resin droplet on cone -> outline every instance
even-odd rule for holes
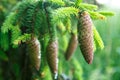
[[[91,64],[93,59],[93,35],[92,28],[93,24],[89,14],[87,14],[89,13],[85,11],[80,13],[79,14],[78,29],[78,39],[80,46],[81,51],[84,57],[84,58],[88,64]]]

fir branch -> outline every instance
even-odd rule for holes
[[[24,25],[28,30],[29,28],[28,32],[31,33],[35,33],[34,22],[35,24],[35,18],[34,20],[35,15],[35,11],[37,4],[30,4],[28,7],[27,12],[26,10],[26,15],[24,23]]]
[[[35,25],[34,26],[35,26],[35,33],[38,34],[40,33],[43,32],[43,29],[40,31],[40,29],[42,28],[42,25],[46,25],[42,23],[46,21],[43,21],[45,19],[43,17],[44,14],[42,14],[42,10],[38,9],[38,11],[36,12],[36,15],[35,15],[35,23],[34,23]],[[40,32],[39,31],[40,31]]]
[[[115,14],[113,12],[107,11],[99,11],[99,13],[105,16],[114,16]]]
[[[100,36],[100,35],[94,25],[93,28],[94,39],[96,47],[100,48],[102,50],[104,48],[104,44],[101,37]]]
[[[95,52],[97,48],[95,47],[97,47],[94,39],[94,47],[93,45],[94,49],[94,53]]]
[[[12,11],[16,11],[23,3],[24,2],[19,2],[13,7]]]
[[[106,20],[106,16],[103,15],[98,12],[88,11],[92,19],[96,20],[100,19],[98,20]]]
[[[53,27],[50,21],[50,9],[51,11],[50,7],[47,7],[45,2],[43,5],[43,8],[46,16],[46,20],[49,33],[53,33],[51,32],[51,28],[53,28]],[[49,9],[49,10],[48,11],[48,9]]]
[[[8,33],[1,33],[0,31],[0,47],[5,51],[9,49],[9,38]]]
[[[15,18],[16,14],[15,12],[11,12],[7,17],[4,23],[3,22],[3,26],[1,28],[2,32],[5,33],[6,33],[10,30],[12,30],[10,29],[15,26],[13,26],[13,21],[14,23],[16,16]]]
[[[26,2],[33,3],[41,0],[23,0],[23,2]]]
[[[52,20],[51,19],[52,23],[52,24],[57,25],[60,21],[63,22],[64,22],[64,20],[72,15],[77,15],[79,11],[77,8],[73,7],[63,7],[59,8],[53,11],[51,16]]]
[[[35,26],[34,24],[35,28],[35,32],[37,35],[41,35],[42,36],[46,34],[47,32],[48,34],[48,29],[46,17],[45,13],[42,9],[38,9],[37,13],[36,11],[35,20],[35,24],[34,22]]]
[[[52,10],[49,6],[48,8],[44,3],[44,8],[46,16],[47,25],[49,30],[49,34],[51,38],[51,40],[55,40],[56,38],[56,27],[55,27],[53,23],[52,25],[51,16],[51,11],[53,11],[53,8]]]
[[[61,22],[60,21],[57,25],[57,30],[61,32],[65,32],[66,29],[64,24]]]
[[[50,3],[62,6],[66,5],[65,4],[63,0],[48,0],[49,3],[50,1]]]
[[[13,27],[12,26],[11,33],[12,33],[11,36],[11,43],[13,44],[16,39],[21,35],[21,31],[18,25],[17,25]]]
[[[22,17],[26,15],[25,14],[29,5],[31,4],[27,2],[20,2],[22,3],[18,3],[17,7],[15,8],[16,14],[17,12],[16,17],[16,21],[15,19],[14,24],[22,24],[22,19],[25,17]]]
[[[71,19],[70,18],[66,18],[66,20],[64,24],[65,24],[66,30],[67,32],[71,32]]]
[[[31,34],[28,34],[26,33],[22,35],[17,38],[17,39],[13,41],[13,45],[14,45],[18,46],[21,42],[25,42],[31,38]]]
[[[82,0],[76,0],[75,2],[75,6],[79,6],[81,4]]]
[[[81,0],[76,0],[76,2],[68,1],[66,1],[66,5],[69,6],[74,6],[80,10],[93,11],[98,9],[98,6],[96,5],[84,3],[80,3],[83,1]]]
[[[81,3],[77,6],[81,9],[86,10],[97,10],[98,8],[98,6],[91,4],[83,3]]]

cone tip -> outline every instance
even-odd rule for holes
[[[89,64],[92,64],[93,60],[93,56],[92,55],[91,59],[87,60],[88,65]]]
[[[92,64],[92,60],[86,63],[91,64]]]
[[[54,75],[54,79],[56,80],[58,76],[58,73],[55,73]]]

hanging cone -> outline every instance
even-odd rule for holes
[[[72,33],[71,36],[67,49],[65,55],[65,59],[68,60],[70,59],[72,55],[75,51],[77,47],[78,42],[77,37],[78,36]]]
[[[34,69],[39,70],[40,66],[41,56],[41,48],[39,40],[35,37],[32,37],[31,40],[30,39],[27,43],[27,50],[30,62],[30,65],[33,67],[31,68],[36,68]]]
[[[55,80],[57,78],[58,68],[58,57],[57,59],[58,53],[58,41],[57,40],[53,40],[51,39],[48,44],[47,49],[47,58],[48,64],[52,73],[53,73],[54,77]]]
[[[93,24],[91,19],[88,13],[88,12],[85,11],[79,14],[78,29],[78,39],[80,46],[81,51],[84,57],[84,58],[88,64],[91,64],[93,59],[93,48],[94,50],[93,43],[93,35],[92,28]]]

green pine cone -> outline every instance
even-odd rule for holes
[[[37,70],[41,69],[40,68],[41,56],[41,48],[39,40],[35,37],[32,37],[31,40],[30,39],[27,43],[27,50],[30,62],[31,67],[36,69]]]
[[[47,61],[51,71],[52,72],[55,79],[57,78],[58,68],[58,42],[55,38],[54,40],[52,39],[51,39],[48,44],[47,49]]]
[[[78,36],[72,33],[71,36],[67,49],[65,55],[65,59],[68,60],[70,59],[72,55],[75,51],[77,47],[78,42],[77,37]]]
[[[94,49],[93,36],[92,28],[93,24],[91,19],[88,13],[88,12],[85,11],[79,14],[78,29],[78,39],[80,46],[81,51],[84,57],[84,58],[88,64],[91,64],[93,59],[93,53]]]

